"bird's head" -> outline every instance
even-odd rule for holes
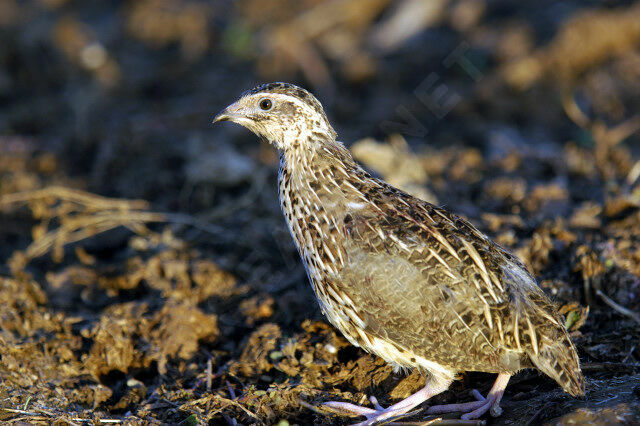
[[[243,93],[239,99],[222,111],[214,118],[213,122],[226,121],[231,121],[243,126],[272,143],[280,150],[286,150],[299,144],[307,143],[308,139],[317,139],[328,138],[335,141],[336,134],[327,118],[319,101],[307,91],[292,84],[278,82],[265,84]]]

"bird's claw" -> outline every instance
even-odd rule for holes
[[[474,401],[465,403],[449,404],[432,406],[427,409],[427,414],[439,414],[455,412],[461,412],[466,413],[461,416],[461,420],[468,420],[477,419],[488,411],[489,411],[492,417],[497,417],[502,414],[502,410],[499,404],[500,400],[491,394],[486,398],[475,389],[470,392],[477,399]]]
[[[438,414],[454,412],[459,412],[466,413],[461,416],[461,420],[470,420],[477,419],[483,415],[488,411],[492,416],[496,417],[502,415],[502,410],[499,405],[510,376],[505,373],[501,373],[498,377],[488,394],[486,398],[480,394],[477,390],[472,390],[472,395],[477,399],[475,401],[464,403],[440,405],[429,407],[427,411],[428,414]]]
[[[402,410],[384,409],[373,395],[369,398],[375,409],[374,409],[340,401],[333,401],[322,404],[325,406],[337,410],[365,417],[368,420],[366,420],[353,426],[371,426],[379,423],[385,421],[395,420],[401,418],[414,414],[416,412],[407,412]]]

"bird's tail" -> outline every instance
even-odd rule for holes
[[[559,338],[553,341],[549,340],[540,345],[538,353],[528,353],[530,359],[537,368],[552,378],[567,392],[575,397],[582,397],[585,393],[585,380],[580,368],[579,361],[576,350],[569,336],[567,331],[563,329],[557,336]]]

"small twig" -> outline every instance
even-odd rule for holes
[[[237,426],[237,420],[234,418],[232,418],[227,415],[223,415],[223,416],[227,422],[230,426]]]
[[[41,415],[41,413],[33,412],[17,409],[15,409],[0,407],[0,410],[3,411],[16,414],[19,414],[31,416]]]
[[[207,392],[211,392],[212,384],[212,360],[210,357],[207,361],[206,380],[206,386]]]
[[[613,370],[622,371],[631,371],[640,368],[640,363],[629,363],[607,362],[602,362],[600,363],[589,363],[581,364],[581,369],[584,371],[609,371]]]
[[[217,409],[209,413],[208,414],[208,418],[212,418],[219,412],[229,406],[234,406],[242,410],[248,415],[254,419],[259,420],[259,417],[254,413],[249,410],[241,404],[234,400],[229,399],[215,394],[213,394],[213,398],[226,405],[224,405]]]
[[[608,127],[601,122],[588,117],[577,104],[572,93],[564,93],[562,96],[562,105],[568,117],[578,126],[591,132],[596,142],[604,143],[607,147],[612,147],[618,144],[636,132],[640,130],[640,116],[634,116],[612,128]]]
[[[627,355],[623,360],[623,362],[627,362],[630,358],[632,356],[633,352],[636,348],[636,346],[633,346]]]
[[[230,382],[228,381],[226,381],[226,382],[230,396],[232,400],[236,400],[237,398],[235,391],[232,386]]]
[[[327,412],[313,405],[306,402],[301,399],[298,399],[298,403],[302,406],[318,414],[326,415],[328,413]]]
[[[206,232],[215,236],[219,236],[225,232],[223,228],[200,220],[192,216],[176,213],[159,213],[165,218],[161,221],[177,224],[188,225],[199,230]]]
[[[618,304],[604,294],[601,290],[597,290],[596,293],[603,301],[613,309],[622,315],[633,319],[636,323],[640,324],[640,316],[628,309]]]
[[[29,396],[26,401],[23,407],[23,411],[24,410],[26,411],[32,398],[32,396]]]
[[[570,119],[577,125],[582,128],[586,128],[591,127],[592,121],[576,103],[574,95],[571,93],[566,92],[562,94],[561,102],[565,112]]]
[[[54,186],[44,188],[35,190],[24,191],[5,194],[0,197],[0,207],[4,207],[12,204],[25,203],[37,199],[55,199],[66,200],[81,205],[91,206],[97,210],[118,208],[125,211],[139,209],[146,209],[149,205],[148,201],[141,200],[137,200],[110,198],[101,196],[91,193],[66,187]]]
[[[388,423],[391,425],[416,426],[482,426],[486,425],[486,420],[473,420],[451,419],[436,418],[427,421],[421,422],[404,422]]]
[[[609,402],[618,398],[619,396],[620,395],[616,395],[614,396],[609,398],[595,403],[597,405],[601,405],[605,403]]]
[[[626,139],[634,133],[640,130],[640,116],[635,116],[620,124],[615,127],[610,129],[606,129],[604,136],[607,138],[607,142],[612,146],[617,144]]]
[[[0,407],[0,411],[4,411],[10,413],[19,414],[25,416],[32,416],[30,417],[39,416],[49,419],[56,417],[53,413],[41,412],[30,411]],[[122,423],[122,420],[116,419],[97,419],[71,418],[70,421],[75,422],[93,422],[97,421],[98,423],[107,424],[115,424]]]
[[[530,425],[534,424],[534,422],[546,407],[547,407],[548,403],[544,403],[541,408],[535,412],[533,416],[527,421],[526,426],[530,426]]]
[[[224,204],[218,206],[214,209],[204,213],[201,217],[206,223],[234,215],[235,212],[248,208],[255,203],[256,199],[263,193],[268,170],[259,169],[251,181],[251,185],[248,191],[239,197],[232,200]]]

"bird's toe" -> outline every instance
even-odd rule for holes
[[[323,406],[336,410],[359,416],[368,416],[376,414],[377,410],[345,402],[337,401],[331,401],[323,404]]]

